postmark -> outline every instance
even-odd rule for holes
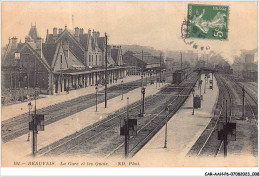
[[[226,40],[228,37],[228,24],[229,8],[228,6],[210,5],[192,4],[188,4],[187,28],[187,38],[192,38],[209,39]]]

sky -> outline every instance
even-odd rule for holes
[[[2,46],[8,44],[8,38],[15,36],[23,42],[26,35],[28,34],[31,24],[36,24],[39,33],[42,38],[46,38],[47,28],[51,34],[53,27],[64,28],[66,24],[70,30],[73,28],[72,23],[72,14],[74,17],[74,27],[84,28],[85,33],[89,29],[101,32],[101,37],[107,31],[110,44],[134,44],[154,47],[156,49],[164,51],[169,50],[192,50],[192,46],[185,44],[181,36],[181,24],[187,17],[187,7],[189,2],[106,2],[102,2],[2,2]],[[205,46],[209,45],[214,52],[219,53],[231,63],[234,56],[239,55],[241,49],[251,50],[258,47],[258,25],[257,2],[195,2],[197,4],[225,5],[230,6],[228,28],[228,40],[223,41],[215,40],[195,39],[194,41],[201,46]]]

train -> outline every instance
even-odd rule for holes
[[[177,71],[173,72],[172,77],[172,84],[179,84],[184,80],[188,78],[188,76],[192,71],[190,67],[185,68],[180,70],[175,70]]]
[[[229,64],[225,64],[227,65],[215,65],[214,69],[218,72],[220,73],[227,74],[233,74],[233,70]]]

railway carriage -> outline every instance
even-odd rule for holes
[[[188,75],[192,72],[190,68],[191,67],[187,67],[187,68],[180,70],[176,70],[172,75],[172,84],[180,84],[183,80],[187,79]]]

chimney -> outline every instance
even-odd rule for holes
[[[61,34],[62,32],[62,28],[59,28],[58,34]]]
[[[84,29],[82,28],[80,28],[80,34],[84,34]]]
[[[11,38],[12,42],[11,49],[16,50],[17,48],[17,39],[18,38],[15,37]]]
[[[75,27],[75,34],[74,34],[76,37],[79,36],[79,28],[77,27]]]
[[[100,32],[97,32],[96,34],[98,39],[100,36]]]
[[[57,27],[53,28],[53,37],[57,37],[57,28],[55,28]]]
[[[42,58],[42,39],[41,38],[37,38],[36,41],[36,51]]]
[[[74,35],[77,40],[78,42],[79,40],[79,28],[77,27],[75,27],[75,34]]]

